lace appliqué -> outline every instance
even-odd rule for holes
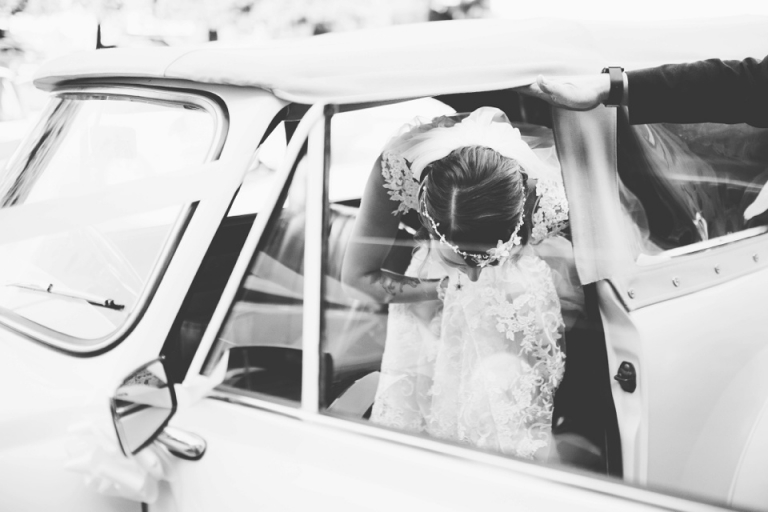
[[[532,257],[531,265],[533,273],[543,276],[538,287],[517,297],[510,302],[502,290],[488,288],[483,295],[486,299],[488,312],[496,317],[496,329],[510,341],[519,343],[519,355],[523,361],[516,384],[511,391],[513,399],[499,402],[497,416],[505,419],[499,437],[514,441],[513,447],[516,455],[531,459],[538,450],[548,445],[552,422],[554,394],[562,379],[565,368],[565,355],[558,342],[564,325],[556,292],[549,267],[540,259]]]
[[[478,282],[464,283],[460,289],[455,286],[456,276],[449,277],[443,293],[443,303],[435,301],[432,310],[426,310],[430,303],[390,304],[388,330],[380,383],[370,421],[381,425],[458,442],[523,458],[545,457],[551,446],[551,428],[554,394],[563,376],[565,357],[560,341],[564,327],[561,310],[550,267],[543,260],[530,253],[501,265],[485,269]]]
[[[538,244],[548,237],[556,234],[563,230],[568,224],[569,216],[569,208],[564,189],[562,183],[554,180],[546,180],[542,179],[536,184],[537,206],[532,217],[531,243]]]
[[[388,190],[388,194],[391,200],[399,203],[398,207],[392,211],[393,215],[397,215],[401,213],[407,213],[410,209],[418,210],[418,194],[419,184],[415,179],[405,159],[396,153],[391,151],[386,151],[382,154],[381,161],[381,171],[385,181],[384,187]]]

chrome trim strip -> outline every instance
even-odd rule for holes
[[[671,260],[670,259],[697,253],[768,233],[768,226],[759,226],[718,237],[677,248],[668,250],[655,255],[640,254],[636,260],[637,266],[648,266]]]
[[[322,302],[323,292],[324,235],[326,218],[324,206],[328,163],[325,158],[330,126],[330,117],[324,116],[323,121],[315,124],[309,135],[307,156],[309,167],[306,179],[307,193],[305,219],[304,284],[303,292],[304,298],[304,305],[302,331],[302,362],[301,407],[308,412],[317,412],[320,405],[320,356],[323,320]],[[324,110],[325,106],[318,105]]]
[[[0,322],[12,330],[34,341],[42,343],[66,354],[82,357],[96,356],[112,348],[122,341],[134,328],[139,319],[143,316],[160,282],[160,278],[166,271],[196,208],[194,204],[181,205],[179,214],[133,309],[119,327],[109,335],[93,340],[86,340],[64,334],[27,319],[15,313],[0,308]],[[85,86],[63,88],[52,93],[53,97],[70,96],[113,96],[123,98],[142,98],[157,103],[189,104],[202,108],[214,118],[214,137],[204,163],[218,159],[224,145],[228,128],[228,117],[218,103],[207,97],[174,91],[160,91],[148,88],[123,86],[107,87],[90,87]]]
[[[206,398],[277,414],[320,427],[331,428],[372,439],[405,445],[424,451],[486,465],[545,480],[558,484],[577,488],[672,511],[695,512],[709,512],[729,510],[718,506],[693,501],[683,498],[664,494],[595,473],[590,473],[566,466],[548,466],[533,462],[501,456],[497,454],[484,452],[468,447],[375,426],[363,421],[357,421],[309,412],[305,410],[274,403],[263,399],[227,392],[217,387]]]
[[[717,243],[708,248],[690,252],[683,257],[677,257],[657,260],[653,265],[637,265],[625,274],[613,276],[608,280],[627,310],[631,311],[693,293],[728,282],[740,277],[768,269],[768,236],[761,236],[766,227],[754,228],[752,233],[724,243]],[[719,242],[719,238],[711,242]]]

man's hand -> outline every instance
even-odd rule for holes
[[[610,79],[608,74],[591,75],[555,78],[548,79],[541,75],[537,76],[537,81],[526,88],[518,89],[521,93],[540,98],[555,106],[578,111],[590,110],[601,104],[607,99],[610,89]]]

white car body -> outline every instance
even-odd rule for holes
[[[253,190],[257,212],[272,212],[304,140],[308,140],[307,217],[302,294],[303,314],[303,336],[296,341],[303,359],[300,407],[219,387],[200,396],[193,391],[215,385],[210,358],[269,215],[261,214],[253,225],[178,388],[179,409],[169,425],[198,435],[208,442],[207,454],[199,461],[171,460],[171,475],[148,510],[350,510],[714,510],[721,506],[768,508],[768,378],[762,370],[768,362],[768,327],[764,313],[768,292],[768,234],[763,230],[694,247],[643,266],[632,259],[611,263],[620,270],[607,277],[590,259],[601,247],[620,255],[628,240],[614,220],[618,202],[610,144],[616,131],[614,112],[601,107],[589,113],[553,112],[554,127],[569,196],[580,277],[595,283],[607,344],[608,374],[614,375],[626,360],[638,368],[637,392],[627,393],[610,380],[620,435],[623,481],[561,466],[542,466],[323,414],[320,396],[320,350],[323,313],[322,282],[325,120],[345,110],[439,95],[504,90],[529,84],[540,74],[588,74],[616,61],[628,68],[713,57],[763,56],[766,19],[664,24],[649,44],[645,26],[588,27],[556,21],[436,23],[329,36],[246,48],[101,50],[59,59],[41,68],[35,83],[58,97],[122,95],[171,101],[197,96],[221,109],[213,130],[221,145],[200,166],[72,194],[0,208],[0,238],[5,245],[91,225],[93,216],[115,223],[95,238],[116,236],[123,215],[137,215],[144,231],[155,226],[146,211],[175,207],[180,211],[126,317],[85,334],[62,334],[51,327],[107,313],[73,299],[70,310],[57,309],[57,298],[22,303],[17,309],[0,308],[0,390],[0,508],[10,510],[141,510],[139,502],[98,493],[93,482],[114,468],[93,454],[91,480],[74,470],[78,432],[103,432],[113,452],[119,452],[108,405],[117,387],[133,370],[159,356],[199,269],[273,119],[286,105],[298,106],[300,121],[269,190]],[[376,157],[377,146],[371,147],[349,157],[351,162]],[[595,168],[590,180],[579,174],[578,159]],[[343,365],[369,365],[370,361],[350,357]],[[331,201],[351,195],[343,187]],[[656,491],[687,494],[701,502]],[[584,144],[595,151],[573,153]]]

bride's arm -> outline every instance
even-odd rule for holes
[[[437,299],[439,280],[422,280],[388,271],[382,268],[385,260],[394,242],[398,230],[400,215],[392,215],[399,203],[391,200],[387,192],[379,158],[375,163],[368,179],[362,200],[360,210],[342,263],[342,280],[343,284],[362,293],[372,301],[381,303],[400,302],[417,302]]]

